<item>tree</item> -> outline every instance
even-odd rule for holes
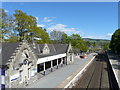
[[[119,54],[120,52],[120,29],[116,30],[112,36],[110,44],[109,48],[110,47],[113,52],[114,50],[114,52]]]
[[[22,41],[24,37],[25,33],[32,32],[33,32],[34,28],[38,26],[37,25],[36,18],[31,15],[27,15],[27,14],[19,10],[15,10],[15,15],[14,13],[16,24],[16,28],[14,29],[18,31],[18,34],[20,38],[19,40]]]
[[[15,25],[13,17],[9,15],[6,14],[4,10],[5,9],[0,8],[0,16],[1,14],[0,18],[1,16],[0,22],[1,20],[0,24],[0,28],[1,26],[0,31],[0,35],[1,33],[0,37],[1,39],[10,38],[11,34],[15,31],[13,31],[15,26],[14,23]]]
[[[70,38],[65,32],[62,36],[61,43],[63,44],[67,44],[65,43],[69,44],[70,42]]]
[[[40,29],[42,28],[36,27],[34,31],[35,32],[35,36],[33,37],[36,37],[40,39],[41,40],[37,40],[38,43],[51,43],[50,40],[48,33],[44,30]]]
[[[41,43],[50,43],[50,39],[46,29],[44,28],[43,30],[41,27],[37,27],[37,25],[36,18],[31,15],[27,15],[27,14],[19,10],[15,10],[15,14],[12,16],[6,14],[4,10],[5,9],[0,9],[0,13],[1,17],[0,20],[1,20],[0,25],[1,26],[0,31],[0,40],[4,39],[4,41],[14,42],[21,41],[25,38],[29,41],[27,42],[30,42],[30,33],[34,33],[34,37],[37,38],[36,41],[36,42]]]
[[[73,47],[78,49],[84,52],[87,52],[88,47],[87,46],[86,42],[81,38],[79,34],[72,34],[70,37],[70,41]]]
[[[11,34],[10,38],[5,41],[12,42],[17,42],[18,41],[18,37],[13,34],[15,33]]]
[[[62,34],[63,36],[64,32],[53,30],[50,34],[51,39],[56,40],[61,40],[62,38]]]
[[[55,42],[57,43],[62,43],[63,36],[65,33],[60,31],[52,30],[54,31],[50,32],[50,36],[51,40],[57,41]]]
[[[105,43],[103,46],[103,50],[109,50],[109,43]]]
[[[46,32],[47,30],[46,29],[42,29],[42,27],[37,27],[37,25],[36,18],[31,15],[27,15],[27,14],[19,10],[15,10],[15,14],[14,14],[16,22],[16,26],[15,30],[17,31],[20,39],[18,40],[21,41],[26,37],[29,43],[30,41],[30,35],[29,35],[32,31],[34,33],[33,37],[37,38],[36,41],[36,42],[41,43],[50,43],[50,39],[48,33]]]
[[[0,8],[0,14],[1,20],[0,24],[1,28],[0,29],[1,35],[0,35],[2,39],[4,38],[4,34],[5,34],[9,31],[7,30],[6,29],[8,25],[7,20],[8,20],[7,16],[8,17],[4,10],[5,9]]]

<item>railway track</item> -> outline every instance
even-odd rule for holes
[[[77,88],[83,88],[87,90],[91,89],[92,88],[97,89],[101,90],[100,89],[106,88],[113,89],[118,89],[118,86],[114,77],[114,75],[111,69],[108,58],[105,52],[103,51],[101,51],[96,57],[92,63],[83,74],[81,78],[75,83],[75,87],[74,85],[72,89],[73,90]]]

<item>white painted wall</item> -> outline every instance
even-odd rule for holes
[[[38,59],[37,64],[43,63],[46,62],[60,58],[67,56],[66,55],[66,53],[62,54],[52,56],[41,58]]]

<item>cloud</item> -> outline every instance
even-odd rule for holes
[[[53,20],[51,19],[55,17],[44,17],[43,20],[43,22],[52,22]]]
[[[110,40],[111,36],[109,35],[87,35],[89,36],[84,36],[81,38],[85,38],[98,39],[106,39]]]
[[[85,36],[82,38],[86,38],[99,39],[107,39],[106,36],[97,35],[94,35],[90,36]]]
[[[38,17],[35,17],[37,21],[38,21]]]
[[[112,36],[114,34],[112,33],[108,33],[107,36]]]
[[[83,33],[77,30],[79,28],[68,28],[67,25],[61,24],[56,24],[51,26],[46,30],[51,31],[55,30],[58,31],[62,31],[69,35],[74,34],[81,34]]]
[[[52,23],[48,23],[48,26],[54,25],[56,23],[50,22]]]
[[[45,27],[47,25],[41,24],[36,25],[39,27]]]
[[[6,14],[8,11],[9,10],[5,10]]]

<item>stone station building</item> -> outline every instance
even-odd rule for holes
[[[44,76],[45,74],[46,76],[46,69],[50,68],[52,73],[53,69],[53,67],[57,67],[58,68],[63,65],[66,64],[66,65],[71,64],[74,62],[73,57],[72,49],[71,44],[37,44],[33,43],[31,44],[24,40],[23,42],[13,42],[15,43],[6,42],[2,43],[2,47],[0,53],[1,51],[0,55],[2,56],[2,65],[0,65],[0,69],[1,73],[0,74],[4,75],[4,77],[1,77],[1,82],[2,80],[3,84],[1,84],[1,88],[15,88],[20,86],[21,85],[25,85],[32,79],[37,79],[35,78],[37,74],[38,73],[42,72]]]

